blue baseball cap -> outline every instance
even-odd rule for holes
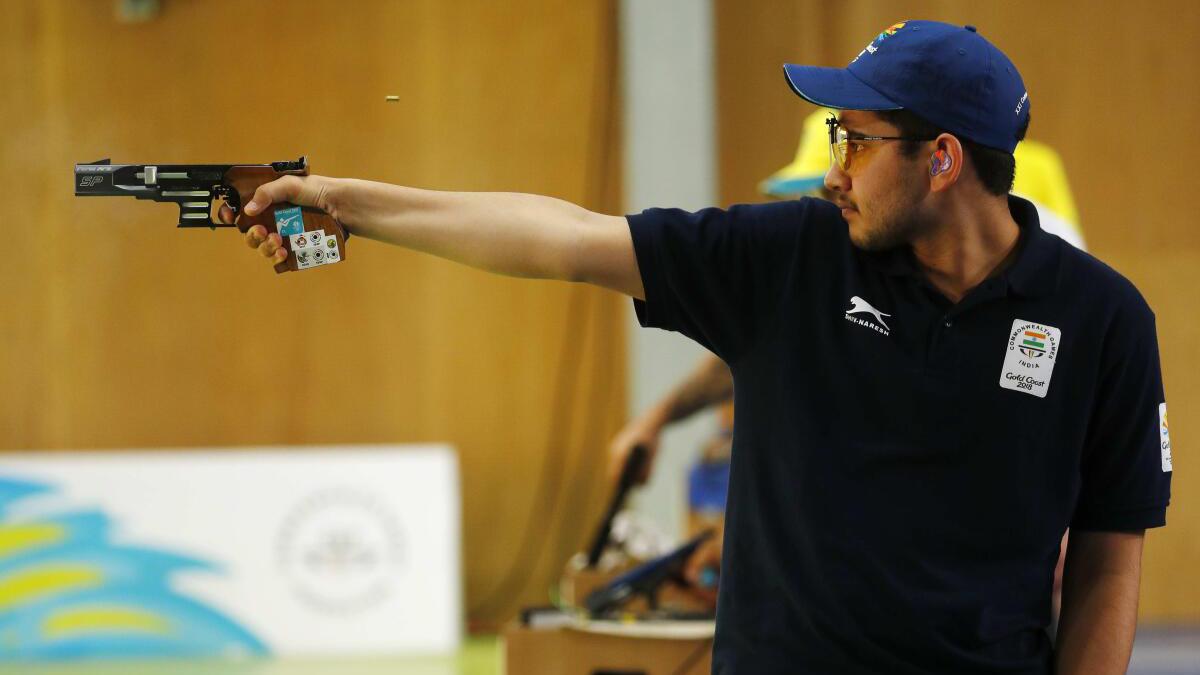
[[[957,26],[940,22],[916,20],[897,23],[883,31],[844,69],[784,64],[788,84],[799,96],[815,104],[829,108],[874,111],[906,109],[961,138],[1011,153],[1018,143],[1018,131],[1027,124],[1030,106],[1027,90],[1015,65],[997,48],[977,33],[975,26]]]

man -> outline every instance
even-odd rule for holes
[[[660,399],[629,421],[610,442],[609,474],[614,482],[633,446],[648,448],[649,458],[638,477],[639,484],[649,480],[664,428],[712,406],[720,405],[720,438],[728,438],[732,433],[733,378],[727,366],[716,356],[706,355],[689,375]],[[1013,153],[1015,168],[1012,193],[1030,201],[1037,209],[1040,228],[1045,232],[1058,236],[1075,247],[1086,250],[1077,212],[1061,160],[1052,147],[1026,138],[1019,143]],[[827,121],[833,110],[819,108],[804,119],[801,137],[793,161],[759,183],[759,191],[766,196],[779,199],[798,199],[805,196],[816,196],[830,200],[836,199],[823,182],[830,163]],[[697,586],[705,569],[720,569],[721,540],[714,538],[703,544],[689,561],[687,575]],[[1061,580],[1068,536],[1064,535],[1055,571],[1052,598],[1052,620],[1057,621],[1061,599]]]
[[[660,399],[628,423],[611,441],[609,471],[614,481],[632,448],[641,445],[651,450],[651,458],[639,477],[639,483],[645,483],[653,468],[653,460],[664,428],[709,407],[731,401],[733,392],[732,375],[722,361],[714,356],[705,356],[687,377]],[[1086,249],[1074,202],[1060,158],[1051,147],[1025,138],[1013,152],[1016,169],[1012,193],[1033,203],[1038,212],[1039,223],[1043,231],[1055,235],[1082,250]],[[824,176],[830,165],[827,121],[832,111],[822,107],[808,115],[802,124],[802,133],[793,161],[758,184],[762,195],[778,199],[798,199],[805,196],[814,196],[833,201],[835,195],[824,186]],[[722,426],[731,425],[731,414],[722,414]]]
[[[971,28],[915,20],[887,28],[845,69],[786,66],[792,89],[812,102],[843,111],[829,128],[836,161],[824,179],[838,204],[812,199],[698,212],[652,209],[626,219],[597,214],[555,199],[530,195],[433,192],[358,180],[290,176],[260,187],[246,212],[280,200],[315,206],[332,214],[353,233],[509,275],[588,282],[631,295],[642,323],[684,332],[722,358],[733,370],[737,413],[713,664],[716,673],[1121,673],[1127,665],[1135,628],[1143,529],[1163,525],[1169,496],[1170,459],[1153,315],[1132,285],[1102,263],[1042,232],[1030,202],[1010,196],[1012,153],[1028,122],[1029,100],[1014,64]],[[1047,634],[1051,577],[1060,537],[1072,527],[1058,643],[1052,650]],[[286,257],[277,235],[255,227],[246,240],[274,263]]]

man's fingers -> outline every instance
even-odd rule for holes
[[[264,244],[259,250],[265,258],[271,259],[274,262],[279,262],[286,259],[288,253],[287,250],[281,247],[268,248],[269,244]]]
[[[276,233],[271,233],[262,244],[258,246],[259,252],[265,257],[275,257],[277,251],[281,250],[282,244],[280,236]]]
[[[310,177],[302,177],[289,175],[264,184],[257,188],[253,197],[244,207],[244,212],[249,215],[253,215],[261,211],[273,203],[284,202],[308,206],[315,206],[319,192],[315,185],[305,181]]]
[[[277,233],[268,233],[265,227],[256,224],[245,233],[244,239],[249,246],[256,249],[263,257],[271,260],[276,263],[286,260],[288,255],[287,249],[282,246],[282,237]]]
[[[281,262],[287,258],[288,252],[287,250],[281,247],[275,247],[271,253],[264,252],[264,256],[268,258],[273,262]],[[263,244],[264,249],[269,244]]]
[[[257,188],[251,200],[242,208],[247,215],[255,215],[270,205],[278,201],[284,201],[289,199],[289,190],[286,185],[280,186],[287,178],[295,178],[291,176],[287,176],[262,185]],[[295,181],[286,181],[289,184]]]
[[[288,201],[301,204],[298,189],[287,184],[299,181],[296,176],[288,176],[259,187],[256,191],[253,199],[244,206],[243,212],[250,215],[263,209],[270,204],[281,201]],[[244,235],[244,240],[249,247],[257,250],[265,258],[269,258],[274,264],[287,260],[288,252],[283,246],[281,235],[274,232],[269,233],[265,226],[258,224],[249,228]],[[223,203],[218,212],[218,217],[223,223],[232,224],[235,218],[232,209]],[[297,181],[286,181],[287,178],[297,179]],[[256,205],[252,210],[251,204]]]
[[[266,228],[261,225],[254,225],[245,234],[244,238],[249,247],[254,248],[258,248],[261,244],[267,240],[268,236]]]

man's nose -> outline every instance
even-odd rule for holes
[[[826,188],[832,192],[847,193],[850,187],[850,178],[840,167],[835,160],[830,166],[824,177],[824,184]]]

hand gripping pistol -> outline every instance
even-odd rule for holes
[[[180,211],[178,228],[207,227],[211,229],[228,226],[213,221],[211,215],[213,200],[219,198],[229,205],[236,217],[234,224],[242,234],[260,223],[270,232],[279,232],[288,257],[274,266],[277,273],[308,269],[339,262],[345,258],[348,233],[334,218],[319,209],[285,203],[276,203],[251,217],[242,211],[242,205],[249,202],[259,186],[285,175],[308,175],[309,169],[306,156],[298,160],[260,164],[222,165],[182,165],[112,164],[109,159],[75,165],[75,196],[131,196],[136,198],[178,204]]]

